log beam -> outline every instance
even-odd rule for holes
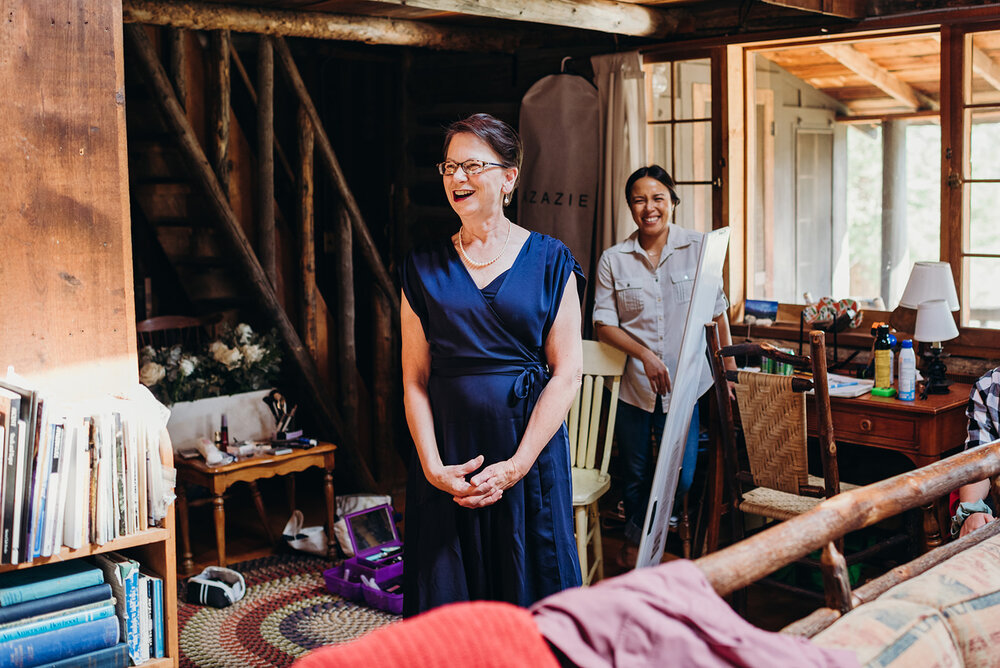
[[[910,109],[939,109],[938,103],[895,76],[873,61],[866,55],[848,44],[831,44],[819,46],[822,51],[891,97]]]
[[[439,50],[513,52],[519,39],[513,34],[466,27],[455,29],[415,21],[366,16],[355,16],[313,12],[303,12],[186,1],[150,0],[123,0],[123,22],[176,27],[197,30],[218,30],[227,29],[237,32],[391,45],[422,47]]]
[[[230,138],[231,98],[230,69],[230,33],[227,29],[210,33],[210,49],[212,78],[215,88],[210,99],[210,115],[213,131],[210,145],[213,164],[222,189],[228,196],[230,176],[229,152]]]
[[[986,53],[976,46],[972,46],[972,64],[973,72],[980,77],[995,89],[1000,90],[1000,65]]]
[[[314,134],[312,125],[307,115],[300,105],[297,116],[299,164],[299,177],[297,185],[299,212],[300,264],[301,272],[300,303],[304,343],[314,360],[318,360],[317,297],[314,209]]]
[[[764,3],[779,6],[848,19],[861,19],[867,17],[867,8],[868,2],[864,0],[763,0]]]
[[[679,10],[665,10],[610,0],[377,0],[382,3],[476,16],[584,29],[626,35],[645,37],[662,37],[677,32],[681,24],[690,15]]]
[[[261,264],[272,285],[278,285],[276,246],[274,189],[274,62],[271,36],[261,34],[258,41],[258,67],[257,140],[258,170],[257,189],[258,251]]]
[[[299,103],[305,108],[312,122],[320,155],[350,217],[356,239],[378,285],[390,300],[394,314],[398,314],[400,309],[399,294],[384,265],[354,197],[350,189],[319,115],[318,111],[313,103],[285,41],[280,37],[275,37],[274,42],[275,51],[282,68],[299,99]]]
[[[811,510],[719,551],[700,558],[696,562],[718,594],[724,595],[745,587],[789,563],[825,546],[832,539],[877,523],[910,509],[929,504],[963,485],[1000,475],[1000,441],[970,449],[943,460],[858,489],[848,491],[823,501]]]
[[[377,489],[373,478],[358,449],[353,433],[347,431],[321,382],[315,364],[302,343],[258,261],[239,221],[233,211],[198,140],[175,95],[171,84],[146,33],[140,24],[123,27],[129,47],[144,78],[166,122],[177,138],[179,147],[193,178],[201,187],[219,225],[219,229],[232,248],[234,260],[248,277],[247,289],[252,292],[264,311],[272,320],[304,380],[304,396],[312,401],[316,419],[323,430],[336,435],[351,474],[363,489]]]

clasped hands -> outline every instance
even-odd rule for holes
[[[429,482],[442,491],[452,494],[454,500],[458,505],[468,508],[482,508],[498,502],[502,497],[503,491],[515,484],[524,476],[512,459],[505,460],[489,465],[467,481],[467,476],[481,467],[485,458],[480,455],[462,464],[443,466],[431,476],[428,476]]]

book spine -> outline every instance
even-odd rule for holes
[[[0,606],[6,606],[51,596],[103,583],[101,571],[93,568],[81,571],[47,579],[18,585],[0,590]]]
[[[18,434],[16,472],[14,510],[11,532],[11,563],[20,563],[25,549],[22,527],[23,522],[22,515],[23,509],[29,505],[25,503],[26,495],[26,486],[31,482],[25,478],[25,469],[27,457],[26,433],[27,429],[27,422],[19,419],[18,426]]]
[[[111,646],[118,642],[118,625],[114,616],[71,626],[0,644],[0,665],[15,668],[25,668],[42,665],[77,655]]]
[[[89,609],[69,611],[65,614],[52,617],[34,622],[28,622],[0,630],[0,643],[30,636],[74,625],[114,616],[114,605],[110,602],[96,607],[84,606]]]
[[[17,435],[20,397],[10,397],[5,400],[7,429],[7,440],[4,450],[3,472],[4,478],[3,490],[2,525],[0,532],[0,541],[2,545],[0,549],[0,561],[5,564],[12,563],[13,533],[13,524],[16,501],[15,497],[16,489],[17,453],[18,433]]]
[[[138,566],[137,562],[131,561],[125,564],[121,564],[126,600],[126,624],[127,636],[126,640],[129,646],[129,652],[132,659],[137,664],[142,662],[141,631]]]
[[[6,624],[58,610],[62,610],[105,600],[113,596],[110,584],[99,584],[47,597],[41,598],[10,606],[0,607],[0,624]]]
[[[140,645],[139,649],[141,661],[146,661],[151,657],[152,633],[151,610],[151,599],[149,591],[149,577],[140,573],[138,581],[138,592],[139,604],[138,608],[140,636]]]
[[[49,664],[47,668],[127,668],[129,664],[129,658],[127,644],[122,642],[106,648],[78,655]]]
[[[27,418],[28,428],[25,457],[25,494],[24,498],[27,502],[23,504],[21,512],[21,521],[19,538],[21,554],[21,562],[32,562],[34,555],[32,544],[29,540],[32,528],[32,505],[31,501],[35,495],[36,481],[35,469],[39,466],[38,457],[38,451],[46,439],[46,435],[43,430],[47,423],[47,414],[46,403],[34,391],[31,395],[30,411]]]
[[[62,479],[62,473],[65,449],[64,424],[54,424],[52,428],[52,459],[48,482],[43,494],[49,501],[45,518],[43,535],[41,543],[41,556],[52,556],[55,547],[56,524],[61,512],[59,506],[60,488],[63,484]]]
[[[163,604],[163,579],[156,577],[150,578],[153,587],[152,610],[154,652],[153,654],[155,658],[163,658],[165,654],[164,627]]]

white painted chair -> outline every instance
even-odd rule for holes
[[[571,448],[573,499],[576,538],[584,586],[603,578],[603,551],[597,502],[610,486],[608,471],[621,377],[624,371],[627,357],[625,353],[607,344],[584,340],[583,345],[583,382],[567,418]],[[601,429],[604,379],[609,379],[610,393],[604,437],[598,444]]]

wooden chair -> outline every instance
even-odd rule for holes
[[[211,337],[215,332],[215,327],[222,319],[222,314],[217,313],[203,316],[169,315],[152,317],[141,321],[136,324],[136,330],[140,348],[147,345],[159,348],[181,344],[184,348],[196,351],[205,341],[205,337]]]
[[[625,353],[607,344],[584,340],[583,345],[583,382],[569,413],[568,426],[571,449],[573,499],[576,538],[584,586],[603,578],[603,548],[601,539],[598,500],[611,488],[608,472],[621,377],[624,371],[627,357]],[[607,408],[605,421],[602,417],[605,379],[610,381],[610,401]],[[589,556],[591,550],[593,554],[592,564]],[[604,434],[600,439],[603,421]]]
[[[744,538],[744,514],[755,514],[771,520],[786,520],[811,510],[824,499],[857,486],[840,483],[833,429],[827,379],[824,333],[820,331],[810,332],[810,357],[787,354],[766,343],[746,343],[720,348],[715,323],[708,323],[706,328],[721,422],[720,427],[733,542]],[[790,364],[798,371],[811,371],[812,377],[786,376],[746,371],[725,371],[723,361],[724,357],[759,356]],[[806,408],[805,393],[814,389],[823,477],[809,475],[807,463]],[[740,420],[735,419],[727,381],[734,381]],[[745,461],[737,445],[745,444]],[[781,585],[803,593],[813,593],[788,585]]]

